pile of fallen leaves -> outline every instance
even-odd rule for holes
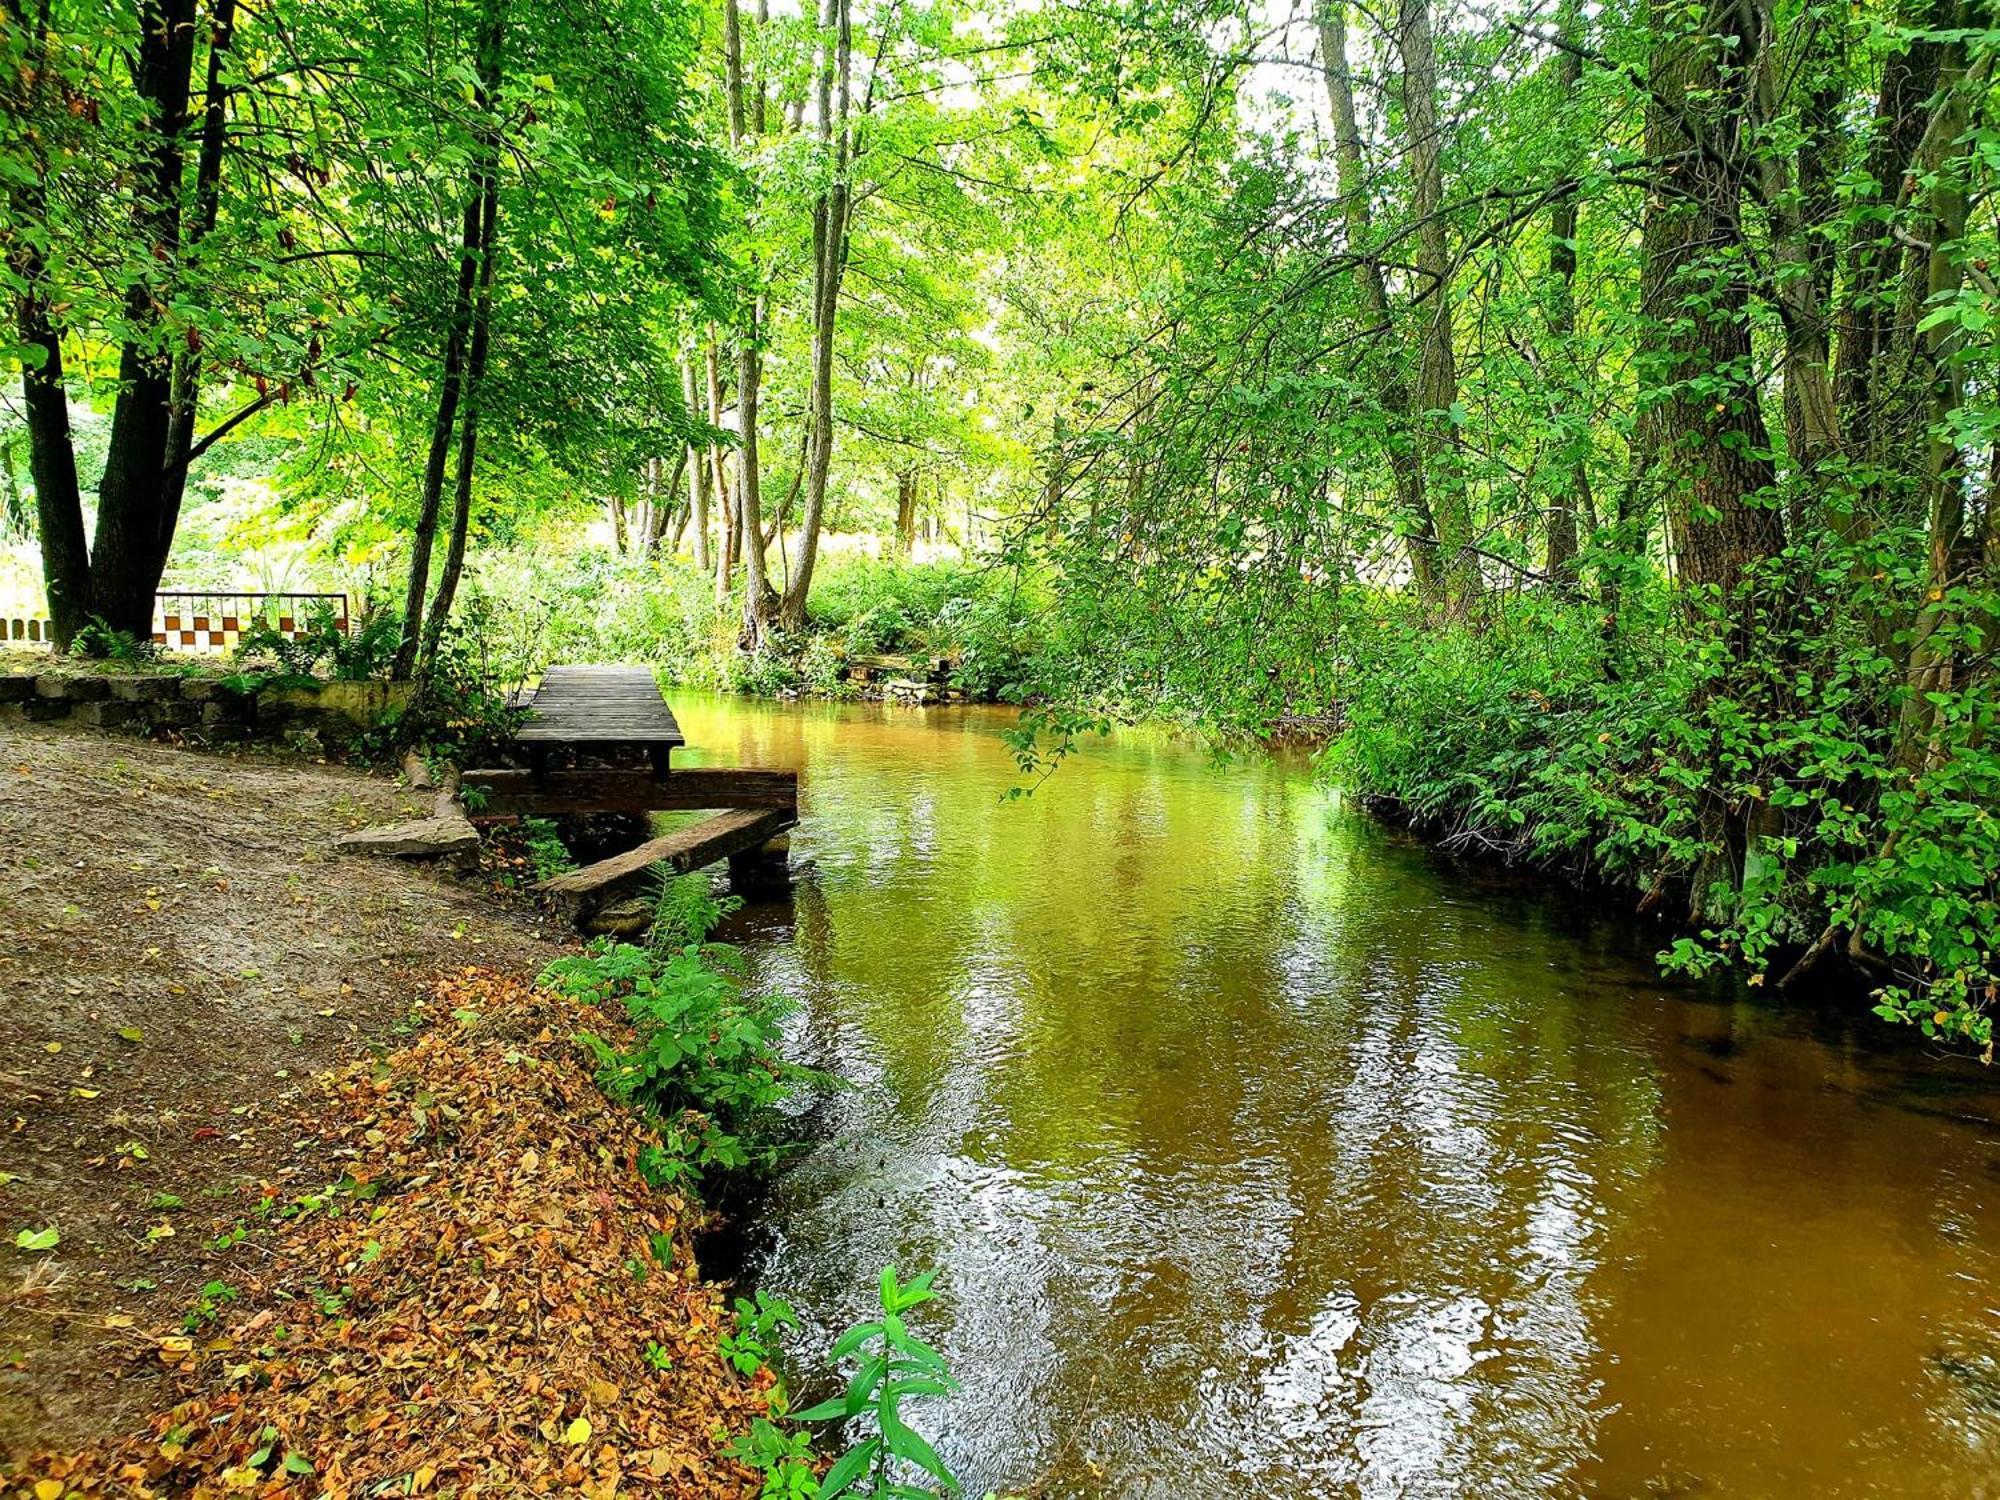
[[[167,1364],[183,1398],[145,1436],[72,1455],[42,1455],[0,1487],[39,1500],[101,1496],[527,1494],[742,1496],[753,1477],[720,1451],[764,1409],[769,1375],[744,1383],[717,1352],[726,1317],[718,1291],[700,1280],[679,1222],[686,1204],[647,1186],[634,1165],[648,1133],[630,1112],[605,1100],[572,1036],[582,1026],[604,1031],[607,1017],[484,970],[466,969],[438,987],[441,1019],[405,1049],[328,1077],[319,1116],[301,1125],[328,1153],[338,1180],[289,1204],[272,1191],[273,1228],[228,1256],[231,1299],[193,1332],[158,1336],[144,1356]]]

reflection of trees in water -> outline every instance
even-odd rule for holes
[[[1626,1301],[1647,1306],[1626,1268],[1651,1234],[1685,1238],[1688,1159],[1741,1162],[1813,1121],[1839,1181],[1873,1187],[1899,1170],[1883,1151],[1936,1152],[1852,1103],[1877,1077],[1846,1047],[1778,1034],[1768,1012],[1661,995],[1628,938],[1516,895],[1474,898],[1358,820],[1326,817],[1316,794],[1267,765],[1211,775],[1195,756],[1151,746],[1079,759],[1032,800],[1002,802],[1010,763],[988,734],[906,734],[816,716],[768,749],[810,758],[808,827],[818,872],[800,893],[795,943],[762,961],[805,1004],[800,1048],[867,1084],[836,1104],[837,1134],[789,1182],[770,1279],[825,1327],[861,1311],[875,1269],[887,1258],[943,1265],[954,1325],[944,1340],[967,1376],[943,1447],[971,1481],[1090,1489],[1088,1462],[1120,1493],[1489,1492],[1575,1489],[1578,1465],[1639,1402],[1600,1351],[1651,1353]],[[1895,1218],[1910,1243],[1934,1244],[1944,1172],[1932,1164]],[[1750,1403],[1706,1415],[1722,1441]],[[1990,1215],[1969,1231],[1994,1243]]]

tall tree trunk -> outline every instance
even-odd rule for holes
[[[90,563],[67,399],[60,331],[53,316],[54,296],[44,258],[25,229],[47,221],[46,163],[37,158],[8,189],[7,261],[20,289],[14,317],[24,355],[21,361],[30,469],[35,485],[37,522],[52,637],[65,650],[92,611]],[[9,110],[29,119],[40,108],[49,68],[49,0],[43,0],[32,22],[14,0],[0,0],[0,11],[9,26],[24,31],[32,25],[39,55],[30,79],[17,76],[0,79]]]
[[[1555,423],[1567,446],[1588,441],[1568,433],[1572,397],[1570,376],[1575,330],[1574,280],[1577,267],[1578,206],[1575,196],[1566,194],[1551,206],[1547,313],[1550,337],[1555,347],[1556,372],[1551,381]],[[1578,592],[1579,514],[1591,511],[1588,464],[1580,451],[1566,461],[1558,461],[1547,522],[1546,575],[1558,592],[1573,596]],[[1580,85],[1584,28],[1579,0],[1564,0],[1559,17],[1559,34],[1566,45],[1556,54],[1555,65],[1562,112],[1569,113]]]
[[[466,367],[454,481],[454,504],[446,555],[426,620],[418,675],[420,697],[429,687],[463,568],[474,490],[482,390],[490,346],[492,291],[496,264],[500,141],[496,122],[487,129],[482,145],[484,172],[480,196],[480,263]],[[489,0],[480,47],[482,104],[488,107],[499,97],[506,11],[505,0]]]
[[[1728,0],[1707,0],[1692,20],[1676,0],[1652,0],[1654,50],[1645,144],[1656,175],[1642,224],[1642,302],[1661,360],[1652,383],[1668,392],[1652,410],[1655,463],[1666,485],[1667,512],[1681,579],[1692,592],[1712,591],[1732,613],[1745,572],[1783,547],[1782,527],[1771,503],[1774,474],[1754,376],[1747,290],[1728,263],[1741,246],[1740,218],[1745,174],[1742,127],[1751,82],[1744,61],[1754,57],[1755,37],[1742,34],[1743,11]]]
[[[851,81],[851,26],[848,0],[826,0],[821,22],[824,36],[818,90],[822,145],[831,155],[832,181],[815,206],[813,229],[815,264],[809,417],[813,438],[808,467],[797,562],[781,608],[781,620],[788,629],[802,628],[815,565],[834,440],[832,409],[833,352],[841,287],[846,265],[850,203],[849,117]]]
[[[1885,400],[1894,335],[1897,272],[1905,254],[1894,238],[1896,209],[1912,183],[1909,171],[1933,117],[1927,105],[1936,91],[1945,45],[1921,38],[1886,57],[1865,156],[1872,212],[1857,214],[1847,248],[1837,320],[1839,353],[1834,377],[1838,425],[1864,479],[1857,491],[1840,490],[1832,518],[1839,533],[1852,539],[1871,533],[1887,506],[1880,476],[1894,471]],[[1931,21],[1946,26],[1956,7],[1951,0],[1932,0]]]
[[[464,213],[457,282],[448,326],[431,433],[419,495],[418,517],[413,532],[405,593],[402,638],[392,665],[392,675],[401,680],[413,673],[421,639],[424,604],[430,585],[432,552],[442,504],[443,488],[464,380],[465,350],[470,337],[474,294],[482,251],[482,198],[475,184]]]
[[[1923,250],[1921,296],[1906,295],[1902,315],[1914,347],[1912,382],[1922,389],[1923,435],[1922,487],[1928,544],[1923,595],[1913,613],[1898,750],[1899,763],[1914,774],[1932,763],[1939,709],[1929,695],[1950,691],[1954,677],[1955,583],[1974,559],[1967,556],[1965,457],[1949,430],[1950,416],[1965,404],[1965,374],[1958,357],[1962,334],[1949,320],[1918,330],[1918,310],[1946,303],[1962,284],[1969,198],[1958,173],[1971,113],[1970,96],[1983,89],[1990,74],[1990,53],[1982,60],[1978,74],[1968,73],[1964,43],[1954,37],[1940,62],[1937,112],[1913,166],[1930,184],[1926,215],[1919,221]]]
[[[197,160],[194,222],[188,230],[188,271],[200,275],[199,249],[219,218],[221,176],[230,93],[223,80],[223,67],[234,37],[237,0],[215,0],[212,12],[199,154]],[[199,408],[203,361],[199,348],[191,348],[179,354],[174,372],[160,513],[159,554],[164,567],[183,503]]]
[[[487,183],[492,174],[484,153],[473,170],[463,214],[457,276],[447,329],[432,428],[419,495],[419,506],[405,587],[402,635],[391,669],[393,677],[407,680],[415,670],[423,637],[424,612],[436,533],[442,509],[444,481],[466,381],[467,352],[475,319],[475,292],[487,257],[485,204]],[[497,0],[489,0],[479,42],[482,79],[486,78],[485,59],[492,57],[492,87],[497,89],[500,41],[504,30],[504,10]],[[483,82],[475,106],[487,108],[493,95]]]
[[[1437,115],[1434,48],[1428,0],[1400,0],[1396,39],[1402,62],[1402,100],[1412,182],[1412,210],[1416,223],[1418,285],[1413,293],[1418,324],[1422,330],[1420,373],[1412,404],[1421,461],[1441,552],[1448,600],[1456,612],[1468,609],[1481,589],[1460,439],[1451,291],[1452,264],[1447,225],[1443,217],[1442,136]]]
[[[1351,66],[1347,52],[1346,12],[1348,0],[1320,0],[1317,15],[1323,68],[1333,121],[1337,184],[1347,251],[1354,259],[1354,273],[1364,310],[1374,327],[1372,342],[1383,347],[1395,343],[1395,324],[1380,263],[1373,253],[1373,231],[1367,199],[1369,184],[1354,100]],[[1435,524],[1426,490],[1423,468],[1409,431],[1391,431],[1385,445],[1412,574],[1420,599],[1433,606],[1444,600]],[[1411,393],[1397,366],[1396,353],[1373,352],[1378,403],[1398,428],[1407,423]]]
[[[916,527],[916,504],[918,492],[918,479],[914,470],[903,470],[897,476],[898,493],[894,537],[895,554],[904,558],[909,557],[913,549]]]
[[[735,508],[745,567],[745,589],[743,605],[743,641],[748,650],[760,650],[764,644],[767,610],[759,445],[759,406],[762,366],[760,341],[764,299],[757,285],[759,271],[754,251],[748,268],[753,291],[747,301],[738,335],[738,415],[739,449]],[[744,61],[738,0],[724,0],[725,50],[729,126],[732,145],[741,156],[746,146]],[[761,80],[757,92],[757,113],[760,123],[764,113]]]
[[[723,445],[712,445],[710,454],[713,467],[713,489],[719,512],[717,544],[715,558],[715,601],[719,607],[727,601],[733,577],[737,551],[737,496],[729,481]],[[719,352],[712,335],[706,351],[707,390],[711,425],[720,429],[723,417],[723,396]]]
[[[690,477],[689,503],[693,556],[695,567],[705,573],[711,566],[709,539],[709,488],[710,466],[705,445],[690,447],[684,458]],[[696,376],[691,360],[684,360],[682,366],[684,401],[691,416],[697,408]]]
[[[91,555],[91,609],[114,629],[150,636],[155,592],[166,559],[161,549],[163,486],[173,394],[173,361],[156,332],[163,303],[150,279],[134,276],[125,292],[125,318],[131,330],[119,354],[119,392],[113,411]],[[134,88],[148,115],[144,130],[150,143],[134,182],[134,228],[157,266],[172,267],[181,248],[184,147],[195,48],[196,14],[195,0],[139,0],[138,33],[132,64]]]
[[[1778,36],[1774,0],[1754,0],[1757,23],[1755,100],[1758,123],[1767,129],[1795,110],[1803,141],[1794,160],[1761,140],[1754,149],[1763,197],[1771,212],[1775,293],[1785,350],[1783,402],[1795,488],[1803,497],[1821,466],[1840,450],[1839,422],[1833,387],[1830,331],[1826,305],[1832,275],[1820,229],[1833,210],[1832,192],[1837,170],[1839,97],[1829,86],[1841,38],[1836,24],[1823,19],[1803,26],[1792,44]]]
[[[472,307],[472,347],[466,356],[466,392],[458,424],[458,467],[452,479],[452,528],[438,577],[438,590],[430,602],[430,613],[424,622],[424,652],[416,670],[421,693],[429,686],[444,639],[444,631],[466,562],[466,538],[472,529],[472,486],[480,445],[480,389],[486,378],[486,351],[492,339],[492,290],[498,245],[494,231],[500,210],[500,161],[496,153],[489,156],[480,215],[480,283]],[[500,25],[494,28],[494,96],[498,96],[498,67],[500,63]]]

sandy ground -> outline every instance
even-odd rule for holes
[[[0,1458],[31,1446],[65,1447],[126,1429],[153,1405],[160,1375],[132,1356],[133,1331],[174,1323],[194,1309],[225,1252],[214,1243],[255,1211],[261,1183],[310,1175],[281,1124],[309,1075],[397,1033],[440,968],[475,963],[530,975],[559,950],[560,931],[523,907],[499,901],[476,879],[331,852],[332,837],[355,826],[427,813],[429,800],[355,770],[251,755],[223,756],[16,722],[0,725]],[[51,1251],[17,1247],[17,1237],[54,1228],[60,1240]]]

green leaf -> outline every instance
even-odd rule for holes
[[[59,1230],[52,1225],[39,1229],[21,1229],[13,1240],[18,1249],[29,1252],[45,1252],[56,1248],[60,1241]]]
[[[872,1462],[881,1445],[880,1438],[870,1437],[849,1450],[829,1470],[822,1483],[820,1500],[831,1500],[847,1491]]]

